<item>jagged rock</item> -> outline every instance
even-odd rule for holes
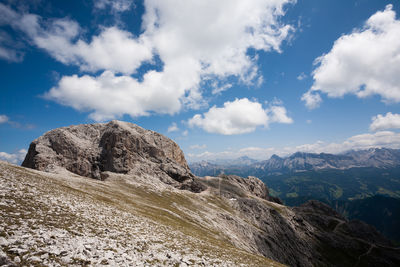
[[[219,192],[219,194],[229,198],[245,197],[246,195],[255,196],[267,200],[282,204],[279,198],[274,197],[270,196],[268,188],[261,180],[256,177],[252,176],[245,178],[240,177],[235,175],[225,175],[223,174],[216,178],[210,177],[201,181],[206,184],[214,188]]]
[[[299,207],[289,208],[272,199],[269,195],[268,188],[258,179],[254,177],[243,178],[232,175],[221,175],[217,177],[205,177],[204,182],[209,188],[213,188],[213,192],[229,201],[239,216],[224,216],[222,225],[228,223],[230,233],[234,233],[237,239],[246,244],[257,252],[267,257],[291,266],[354,266],[358,263],[364,267],[365,263],[376,262],[380,266],[397,266],[400,262],[400,256],[397,249],[391,247],[390,242],[380,234],[371,226],[359,221],[348,221],[327,205],[321,202],[312,200]],[[237,218],[244,218],[248,224],[244,224]],[[367,253],[372,246],[372,253]],[[381,259],[380,254],[385,255]]]
[[[194,177],[189,168],[182,151],[177,144],[170,139],[158,133],[144,129],[134,124],[120,121],[112,121],[107,123],[81,125],[59,128],[48,132],[32,142],[22,166],[44,171],[55,171],[59,168],[64,168],[69,171],[76,174],[97,179],[104,179],[108,176],[106,172],[122,173],[123,174],[132,173],[136,175],[149,174],[157,177],[164,182],[178,187],[185,181],[184,188],[191,188],[190,184]],[[196,191],[202,191],[197,184]]]

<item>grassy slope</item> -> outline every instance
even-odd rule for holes
[[[188,192],[174,190],[158,191],[151,188],[127,181],[121,176],[114,176],[104,182],[72,175],[55,175],[43,173],[0,162],[0,179],[3,193],[0,197],[0,210],[4,221],[0,231],[0,236],[11,238],[15,234],[18,227],[32,229],[32,236],[35,230],[44,227],[46,231],[59,230],[65,230],[67,234],[74,236],[84,235],[88,234],[94,238],[110,238],[102,233],[104,229],[118,233],[118,246],[127,249],[135,249],[135,255],[151,256],[145,259],[148,264],[161,264],[168,265],[170,262],[154,257],[155,262],[151,262],[152,251],[157,247],[156,253],[165,253],[172,252],[180,256],[195,255],[189,262],[195,265],[197,258],[214,265],[221,265],[228,263],[236,265],[255,266],[281,266],[280,264],[255,254],[251,254],[232,245],[228,237],[211,227],[213,222],[208,220],[207,213],[212,212],[235,213],[222,199],[208,194],[195,194]],[[40,257],[42,254],[39,242],[34,250],[21,253],[22,263],[31,263],[28,255],[32,254]],[[10,245],[2,248],[11,258],[17,255]],[[50,260],[63,264],[61,259],[56,255],[50,254]],[[138,241],[139,236],[145,239],[145,245]],[[82,260],[77,258],[75,264],[83,264]],[[199,220],[208,223],[199,225]]]

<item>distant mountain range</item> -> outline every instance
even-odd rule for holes
[[[400,206],[396,206],[400,200],[400,149],[375,148],[366,150],[350,151],[338,155],[323,153],[318,154],[297,152],[287,157],[280,157],[274,154],[270,159],[263,161],[258,161],[245,157],[230,161],[210,162],[205,161],[189,164],[193,173],[199,176],[215,176],[222,173],[238,175],[243,177],[255,176],[261,179],[269,188],[272,195],[281,199],[286,205],[297,206],[311,199],[316,199],[326,203],[349,219],[359,219],[373,225],[390,239],[400,242],[400,236],[397,232],[400,226]]]
[[[257,176],[264,176],[289,173],[316,170],[330,169],[345,170],[352,168],[391,168],[400,166],[400,149],[378,148],[373,148],[366,150],[360,150],[356,151],[352,150],[341,154],[337,154],[319,153],[321,154],[311,153],[297,152],[287,157],[280,157],[274,154],[270,159],[263,161],[258,161],[245,156],[234,160],[204,161],[193,163],[189,165],[193,173],[200,176],[217,175],[221,173],[232,172],[235,174],[246,173]]]

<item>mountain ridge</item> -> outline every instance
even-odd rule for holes
[[[233,175],[198,177],[192,174],[188,168],[164,150],[164,144],[173,144],[171,140],[132,124],[114,121],[106,124],[82,125],[53,130],[33,141],[24,164],[30,168],[18,167],[0,162],[0,182],[5,186],[0,188],[0,212],[5,221],[0,222],[0,261],[12,264],[19,262],[28,265],[41,262],[45,265],[104,264],[118,265],[138,262],[161,265],[197,265],[230,266],[234,265],[263,266],[285,264],[291,266],[352,266],[372,262],[387,266],[397,266],[400,262],[398,249],[372,227],[362,222],[348,220],[323,203],[316,201],[310,201],[299,207],[292,208],[280,204],[278,199],[271,196],[268,188],[260,179],[250,176],[244,178]],[[29,248],[18,240],[28,240]],[[103,242],[109,238],[113,240],[112,244]],[[46,232],[56,233],[53,239]],[[85,240],[94,241],[88,245]]]
[[[271,156],[268,160],[257,161],[250,164],[246,163],[240,164],[240,159],[226,160],[224,164],[219,164],[212,161],[205,161],[188,163],[191,169],[196,175],[205,175],[218,174],[228,168],[245,169],[252,175],[258,176],[262,171],[264,175],[316,170],[329,169],[345,170],[352,168],[362,168],[366,167],[383,168],[388,168],[400,166],[400,149],[382,148],[372,148],[364,150],[350,150],[339,154],[321,153],[297,152],[285,157],[281,157],[275,154]],[[211,169],[208,172],[207,168]]]

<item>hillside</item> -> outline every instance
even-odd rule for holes
[[[200,178],[193,175],[187,167],[183,154],[175,143],[161,135],[128,123],[113,121],[106,124],[80,125],[56,129],[45,134],[32,142],[24,164],[46,172],[0,163],[1,200],[0,209],[2,219],[0,231],[1,262],[11,266],[17,264],[50,266],[60,264],[66,266],[92,264],[126,265],[199,266],[279,266],[283,264],[291,266],[363,266],[371,264],[389,266],[398,266],[400,262],[399,250],[372,227],[359,221],[349,221],[323,203],[311,200],[299,207],[292,208],[279,204],[262,181],[254,177],[243,178],[230,175]]]
[[[280,198],[286,205],[293,206],[300,205],[311,199],[317,199],[326,203],[349,219],[359,219],[373,225],[389,238],[398,242],[400,241],[397,230],[400,226],[400,222],[397,218],[400,214],[400,209],[391,208],[388,212],[394,215],[392,217],[381,213],[386,208],[382,201],[370,201],[375,198],[388,200],[384,203],[397,203],[400,198],[400,169],[399,150],[389,149],[368,149],[370,150],[352,151],[339,155],[326,154],[296,153],[286,158],[281,158],[273,155],[270,160],[247,165],[230,164],[226,162],[223,166],[205,161],[189,165],[196,175],[206,175],[210,174],[217,175],[221,173],[238,175],[242,176],[255,175],[268,185],[272,195]],[[364,203],[368,203],[368,213],[364,207]]]
[[[1,256],[4,264],[6,258],[9,263],[50,265],[59,264],[64,265],[101,264],[138,266],[160,264],[168,266],[181,265],[230,266],[234,265],[257,266],[281,266],[280,264],[261,256],[236,247],[232,243],[229,236],[219,231],[206,222],[218,213],[227,214],[228,206],[223,202],[217,202],[215,198],[209,195],[199,195],[185,191],[172,190],[158,190],[149,185],[134,182],[121,175],[113,175],[104,182],[79,176],[70,173],[60,174],[51,174],[19,167],[0,161],[0,215],[2,219],[0,223]],[[199,226],[197,216],[205,216]]]

